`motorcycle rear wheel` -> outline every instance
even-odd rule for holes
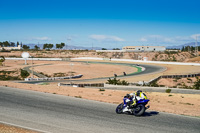
[[[136,106],[133,112],[134,115],[136,116],[140,116],[144,114],[145,110],[145,106],[142,104],[140,104]]]

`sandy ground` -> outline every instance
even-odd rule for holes
[[[122,75],[123,75],[123,72],[130,73],[137,72],[137,68],[133,67],[125,66],[101,64],[91,64],[75,62],[56,62],[52,62],[52,65],[42,66],[40,66],[34,67],[34,70],[38,72],[42,72],[47,74],[49,75],[53,75],[53,73],[60,73],[60,72],[64,73],[68,73],[72,72],[75,75],[82,74],[83,76],[82,80],[83,79],[87,79],[105,77],[111,77],[115,75],[113,74]]]
[[[157,83],[158,85],[162,85],[167,86],[173,88],[175,87],[180,88],[186,86],[191,87],[195,85],[193,84],[197,81],[196,77],[191,77],[189,78],[183,78],[179,79],[173,78],[169,78],[165,79],[165,78],[160,79]],[[198,78],[200,78],[199,76]]]
[[[2,124],[0,124],[0,133],[38,133],[34,131],[33,131],[20,128],[8,125]]]

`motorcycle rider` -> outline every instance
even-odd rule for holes
[[[138,100],[143,99],[147,99],[147,96],[140,90],[139,89],[136,93],[132,93],[133,97],[132,99],[133,103],[132,102],[131,106],[135,106]]]
[[[147,96],[140,90],[139,89],[136,93],[132,93],[128,94],[125,96],[124,96],[123,102],[124,100],[124,105],[123,109],[124,107],[123,112],[129,111],[127,110],[131,107],[137,106],[136,105],[137,101],[141,99],[147,99]]]

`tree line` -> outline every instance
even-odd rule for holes
[[[16,45],[14,42],[13,42],[3,41],[5,42],[0,42],[0,46],[3,47],[15,47]],[[20,42],[17,42],[17,46],[20,45],[22,45],[22,41],[21,44],[18,43]]]
[[[13,42],[3,41],[5,42],[0,42],[0,46],[3,47],[15,47],[16,45],[14,42]],[[43,44],[42,50],[43,49],[49,50],[53,48],[54,46],[55,45],[50,43],[47,43]],[[28,50],[30,49],[30,46],[26,45],[23,45],[21,41],[21,44],[18,42],[17,41],[17,46],[20,45],[21,45],[21,46],[23,49]],[[55,47],[56,45],[56,49],[62,49],[66,46],[65,43],[59,43],[61,44],[56,44]],[[41,48],[37,45],[35,45],[33,49],[35,50],[39,50]]]
[[[195,47],[193,46],[183,46],[181,50],[182,52],[195,51]],[[200,46],[198,46],[198,51],[200,51]]]

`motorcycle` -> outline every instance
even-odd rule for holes
[[[141,99],[137,101],[136,100],[136,105],[134,106],[129,107],[127,111],[123,112],[124,108],[124,103],[119,104],[116,109],[116,113],[119,114],[125,113],[132,114],[136,116],[140,116],[143,115],[147,108],[148,109],[150,106],[145,107],[146,105],[150,100],[148,99]]]

